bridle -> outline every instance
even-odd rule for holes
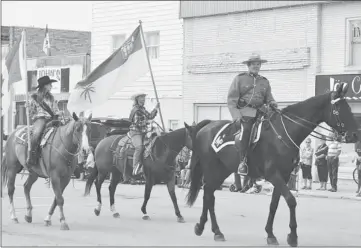
[[[284,117],[290,121],[311,131],[310,135],[318,139],[328,141],[333,141],[334,139],[330,137],[326,137],[326,139],[320,138],[325,135],[318,132],[314,130],[317,126],[329,132],[335,133],[339,136],[345,136],[344,124],[341,120],[339,116],[340,111],[339,107],[336,103],[341,100],[345,98],[341,97],[331,101],[331,107],[330,116],[333,115],[336,121],[336,125],[341,128],[341,131],[339,132],[333,128],[331,129],[324,127],[298,116],[291,113],[283,113],[281,110],[273,108],[274,111],[280,115],[281,120],[283,128],[288,138],[293,144],[296,148],[301,149],[294,141],[290,136],[284,123]],[[278,139],[279,139],[289,148],[291,149],[282,137],[277,131],[271,121],[269,121],[271,127],[276,134]],[[309,125],[308,126],[296,120],[297,119]],[[313,135],[313,133],[314,133],[320,136]]]

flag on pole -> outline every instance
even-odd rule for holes
[[[149,69],[146,58],[146,48],[141,36],[140,25],[139,25],[119,49],[118,49],[109,57],[96,68],[83,80],[77,83],[70,95],[67,107],[70,112],[80,113],[79,112],[92,109],[106,102],[112,95],[121,90],[127,85],[134,83],[138,79],[149,71]]]
[[[2,110],[3,108],[2,115],[8,110],[12,98],[10,95],[10,89],[12,84],[22,81],[26,78],[24,73],[24,69],[26,65],[26,59],[24,49],[24,41],[23,37],[24,33],[22,34],[19,41],[15,43],[15,44],[11,49],[6,57],[2,62],[2,76],[1,80],[3,97],[2,98]]]
[[[43,45],[43,49],[44,53],[48,56],[51,56],[51,54],[50,41],[48,29],[48,25],[46,25],[45,35]]]

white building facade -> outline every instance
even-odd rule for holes
[[[111,1],[107,2],[93,2],[92,31],[92,70],[111,55],[113,51],[121,46],[126,39],[134,30],[139,24],[140,19],[142,22],[144,33],[156,86],[161,106],[161,110],[166,128],[170,128],[174,129],[182,127],[183,112],[182,99],[182,68],[183,36],[182,21],[179,17],[179,1]],[[131,95],[140,91],[143,91],[148,94],[146,107],[150,110],[155,106],[156,102],[155,95],[150,73],[149,72],[132,85],[128,85],[120,92],[115,93],[104,105],[100,106],[93,110],[93,116],[101,117],[114,116],[121,118],[128,118],[132,107]],[[159,114],[156,120],[160,125]]]
[[[184,121],[189,122],[194,121],[198,122],[204,119],[231,119],[226,103],[228,89],[234,77],[248,68],[240,63],[245,60],[254,52],[260,53],[269,63],[262,65],[261,72],[271,83],[273,94],[281,108],[288,105],[314,95],[315,75],[320,66],[321,59],[319,53],[320,39],[318,29],[321,22],[321,5],[317,3],[326,1],[259,1],[255,2],[245,1],[181,1],[181,9],[180,14],[183,19],[184,35],[183,89]]]

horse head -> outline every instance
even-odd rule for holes
[[[197,124],[193,123],[192,126],[189,126],[185,121],[184,123],[186,130],[186,136],[187,136],[186,140],[187,148],[193,150],[193,144],[196,138],[196,136],[199,130],[201,129],[211,122],[211,120],[206,119],[204,120],[203,120]]]
[[[73,117],[73,121],[69,123],[73,123],[69,126],[69,132],[72,132],[72,140],[73,144],[78,144],[79,150],[80,151],[82,151],[86,153],[89,151],[90,147],[89,140],[90,140],[91,126],[92,113],[88,118],[84,117],[78,117],[74,112],[72,116]]]
[[[336,90],[330,93],[331,98],[329,101],[327,106],[329,115],[325,116],[325,122],[334,129],[336,130],[339,135],[343,138],[344,142],[349,143],[355,143],[359,139],[358,130],[358,125],[351,110],[351,108],[345,98],[345,96],[347,93],[349,86],[347,83],[342,83],[337,86]]]

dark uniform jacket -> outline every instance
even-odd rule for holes
[[[235,120],[243,116],[251,117],[255,117],[257,112],[257,108],[261,107],[264,104],[268,104],[275,101],[271,92],[271,87],[268,79],[260,75],[255,76],[249,73],[241,73],[235,77],[229,89],[227,101],[228,107],[232,117],[234,121]],[[243,106],[238,106],[239,99],[244,103]],[[247,90],[251,87],[254,87],[254,89]]]

